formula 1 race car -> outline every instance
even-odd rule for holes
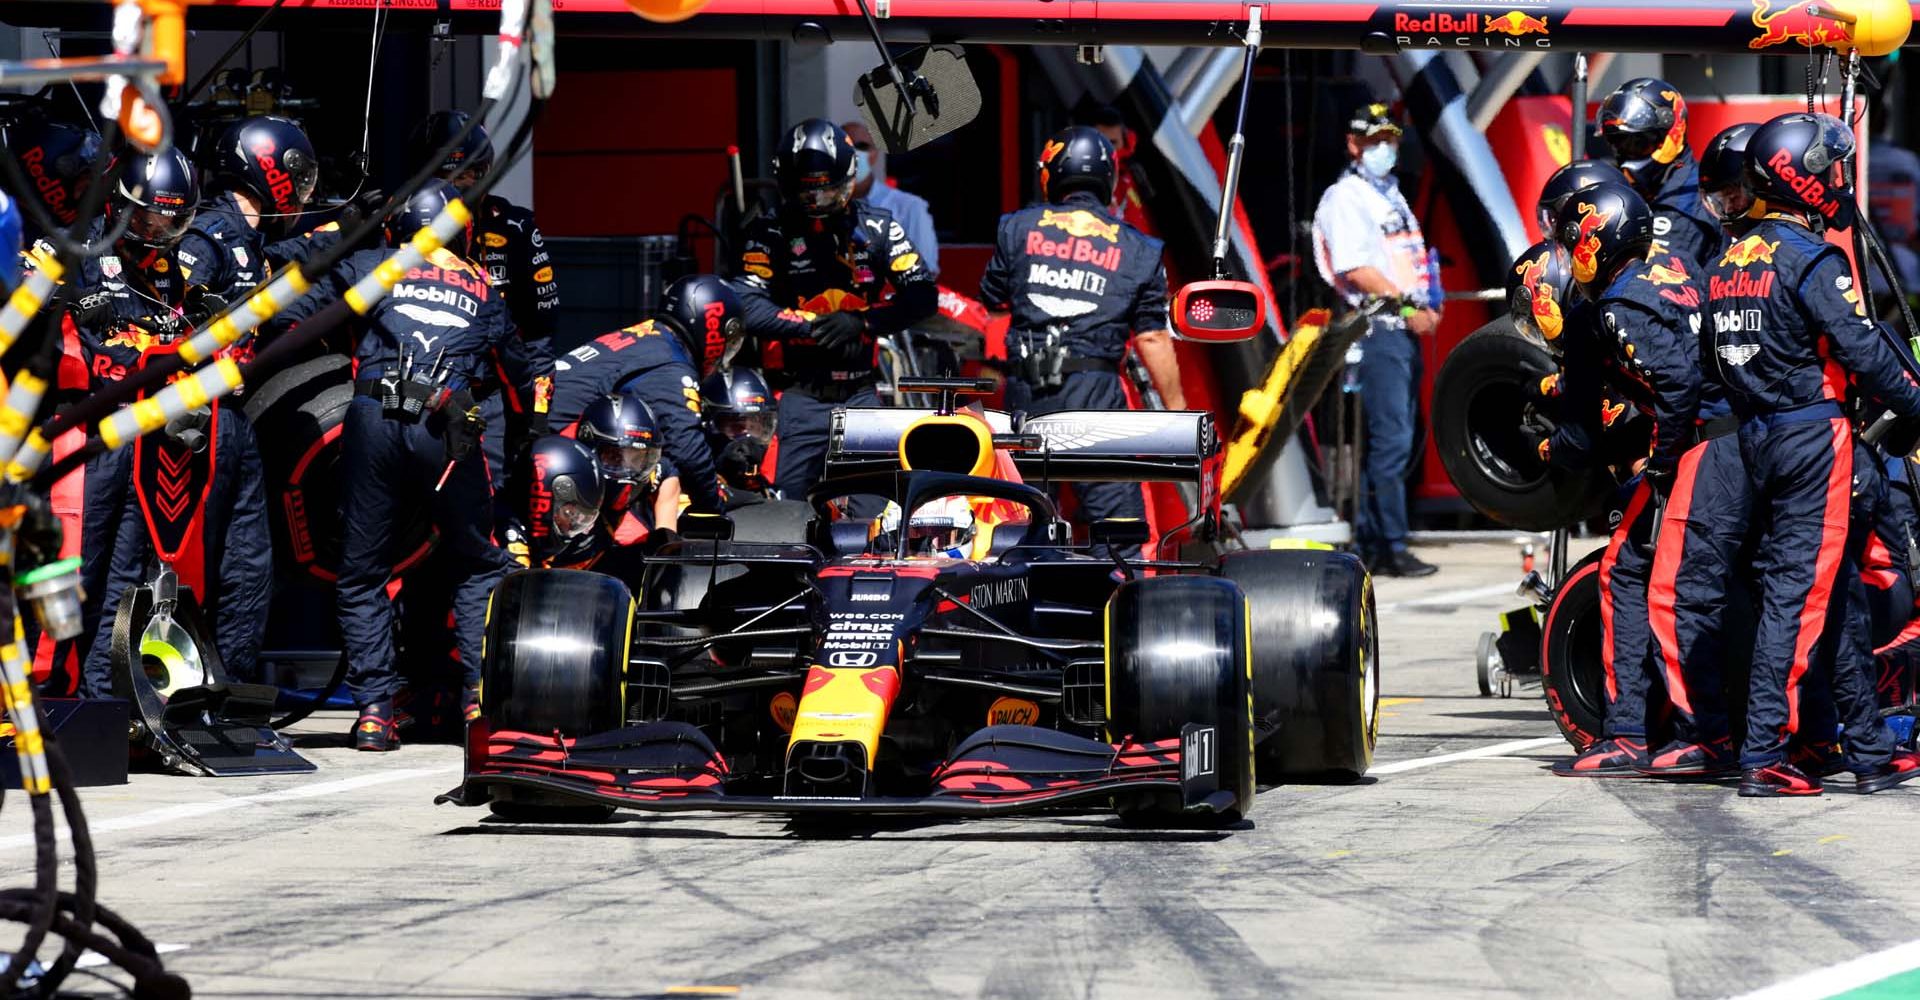
[[[682,520],[683,537],[648,560],[637,602],[621,579],[585,571],[527,571],[508,577],[492,596],[479,720],[469,726],[464,782],[439,800],[492,808],[509,819],[578,818],[630,809],[995,815],[1062,806],[1112,808],[1134,822],[1237,822],[1252,806],[1256,779],[1355,780],[1368,769],[1375,741],[1379,667],[1371,581],[1355,556],[1314,548],[1218,552],[1217,436],[1206,412],[1071,411],[1024,419],[953,410],[956,391],[980,391],[971,380],[928,380],[914,390],[942,393],[937,409],[849,408],[836,414],[827,477],[802,504],[776,502]],[[1098,556],[1075,544],[1050,495],[1020,478],[1057,482],[1185,482],[1200,495],[1185,561]],[[1111,519],[1090,526],[1095,546],[1119,552],[1146,540],[1144,521]]]

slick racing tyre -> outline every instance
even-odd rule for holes
[[[482,668],[481,710],[492,729],[579,738],[613,731],[625,725],[625,678],[633,616],[632,599],[623,583],[607,575],[571,570],[534,570],[510,574],[496,587],[490,602]],[[536,819],[579,820],[610,815],[611,808],[547,801],[517,789],[493,804],[496,815],[519,821]]]
[[[1129,581],[1117,589],[1107,603],[1107,698],[1112,711],[1107,724],[1109,738],[1144,743],[1181,738],[1185,725],[1213,727],[1218,788],[1234,794],[1233,806],[1204,820],[1226,825],[1236,823],[1251,809],[1255,791],[1252,704],[1250,691],[1247,604],[1243,593],[1228,581],[1202,576],[1169,576]],[[1145,825],[1178,824],[1185,821],[1178,794],[1119,799],[1118,806],[1122,819]]]
[[[1602,738],[1607,704],[1599,578],[1600,562],[1605,550],[1601,548],[1571,566],[1547,610],[1542,626],[1541,668],[1544,697],[1558,729],[1576,751],[1583,751]]]
[[[1432,422],[1436,448],[1446,472],[1464,499],[1482,514],[1518,530],[1551,530],[1578,523],[1600,513],[1615,487],[1603,468],[1573,471],[1553,467],[1538,456],[1536,437],[1521,428],[1532,388],[1557,368],[1548,350],[1516,330],[1511,321],[1502,317],[1475,331],[1453,348],[1442,364],[1434,382]]]
[[[340,439],[347,409],[353,397],[351,362],[342,355],[327,355],[283,369],[247,397],[244,408],[262,445],[261,457],[271,499],[271,526],[277,569],[291,577],[304,576],[330,584],[336,579],[341,549],[341,480],[336,470],[341,453]],[[425,556],[432,546],[432,532],[424,504],[407,505],[414,516],[402,522],[393,547],[396,575]]]
[[[1319,550],[1258,550],[1226,554],[1220,561],[1220,575],[1238,585],[1247,597],[1252,622],[1253,690],[1259,779],[1270,784],[1286,780],[1355,781],[1369,769],[1377,739],[1379,684],[1378,640],[1370,579],[1358,558],[1350,553]]]

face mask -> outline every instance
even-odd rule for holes
[[[1370,146],[1363,150],[1360,159],[1363,169],[1376,178],[1384,179],[1391,173],[1397,161],[1397,146],[1389,142],[1382,142]]]
[[[858,151],[856,155],[855,184],[866,184],[873,176],[872,164],[872,153],[865,151]]]

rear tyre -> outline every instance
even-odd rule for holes
[[[1476,679],[1480,697],[1491,697],[1493,693],[1492,676],[1491,678],[1493,660],[1498,656],[1495,646],[1496,635],[1490,632],[1483,632],[1479,640],[1476,655]]]
[[[1576,471],[1554,467],[1539,457],[1535,438],[1520,428],[1532,386],[1558,369],[1548,350],[1515,329],[1510,319],[1499,318],[1472,333],[1450,351],[1435,378],[1432,419],[1436,449],[1448,475],[1463,498],[1477,510],[1500,523],[1521,530],[1554,530],[1600,514],[1614,490],[1610,476],[1599,466]]]
[[[1601,649],[1604,637],[1600,604],[1599,569],[1604,550],[1595,551],[1573,565],[1557,588],[1542,625],[1541,669],[1543,693],[1557,728],[1576,751],[1583,751],[1603,737],[1606,707],[1605,670]]]
[[[1121,585],[1107,602],[1107,697],[1112,710],[1107,725],[1110,738],[1147,742],[1181,738],[1184,726],[1192,724],[1213,727],[1218,788],[1233,793],[1234,804],[1223,812],[1193,818],[1182,811],[1178,793],[1122,798],[1117,807],[1123,820],[1144,825],[1178,825],[1194,821],[1222,825],[1237,823],[1252,807],[1255,791],[1252,708],[1246,598],[1235,585],[1215,578],[1171,576],[1130,581]]]
[[[1355,781],[1368,771],[1377,739],[1379,680],[1378,640],[1370,579],[1359,559],[1351,553],[1320,550],[1261,550],[1226,554],[1220,561],[1220,575],[1238,585],[1247,597],[1252,618],[1253,692],[1259,778],[1271,784],[1284,780]]]

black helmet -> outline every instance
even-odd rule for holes
[[[777,150],[773,163],[783,200],[812,217],[826,217],[843,211],[851,200],[856,171],[855,150],[852,141],[840,127],[824,119],[809,118],[794,126]]]
[[[1644,197],[1652,197],[1664,183],[1673,165],[1688,154],[1686,144],[1687,119],[1686,104],[1678,89],[1663,80],[1643,77],[1628,81],[1607,97],[1598,111],[1598,123],[1602,137],[1613,152],[1618,165]]]
[[[1703,202],[1710,212],[1725,225],[1744,215],[1752,199],[1745,189],[1746,155],[1749,140],[1759,126],[1752,123],[1742,123],[1728,127],[1714,136],[1703,149],[1699,172],[1699,187]]]
[[[124,239],[135,244],[153,247],[172,246],[191,226],[200,197],[200,189],[196,167],[180,148],[171,147],[164,153],[134,155],[120,176],[118,190],[119,206],[116,210],[128,213],[128,223]]]
[[[1554,219],[1569,196],[1575,192],[1602,182],[1630,183],[1613,163],[1590,159],[1574,161],[1556,170],[1543,185],[1536,204],[1536,216],[1542,236],[1550,236]]]
[[[242,188],[261,200],[263,215],[288,217],[300,214],[313,194],[318,177],[318,162],[311,142],[298,124],[284,117],[265,115],[244,119],[229,127],[213,150],[207,167],[211,178],[224,186]]]
[[[1111,199],[1116,180],[1116,161],[1112,144],[1094,128],[1077,124],[1057,132],[1044,143],[1038,163],[1041,200],[1058,204],[1076,190],[1090,193],[1103,203]]]
[[[510,494],[518,501],[531,554],[537,560],[549,558],[571,539],[587,534],[597,522],[605,487],[593,454],[579,442],[556,434],[540,438],[517,460]]]
[[[471,119],[469,114],[459,111],[436,111],[423,120],[414,130],[409,140],[407,170],[412,174],[427,165],[428,159],[464,128]],[[475,124],[460,143],[440,161],[435,173],[441,179],[450,181],[463,173],[484,174],[494,159],[494,150],[485,124]]]
[[[84,127],[36,116],[7,129],[6,142],[37,190],[38,198],[56,222],[69,227],[76,219],[80,202],[91,182],[91,166],[100,146],[100,136]]]
[[[703,422],[709,433],[723,442],[746,436],[754,438],[764,445],[770,442],[775,428],[776,402],[769,386],[759,372],[751,368],[718,369],[703,381],[700,387]]]
[[[461,198],[460,193],[449,183],[439,180],[428,180],[386,223],[386,238],[389,246],[397,248],[404,245],[421,229],[429,225],[448,204]],[[444,244],[452,253],[463,257],[467,255],[470,243],[472,226],[470,221],[463,232]]]
[[[1653,238],[1653,214],[1646,202],[1632,187],[1612,182],[1604,182],[1581,191],[1568,199],[1555,219],[1554,238],[1568,253],[1572,279],[1591,297],[1596,297],[1623,262],[1645,256]]]
[[[1573,284],[1570,259],[1565,249],[1550,238],[1529,247],[1514,263],[1508,275],[1506,288],[1509,315],[1520,329],[1537,334],[1556,352],[1560,350],[1566,310]]]
[[[1774,118],[1759,127],[1747,141],[1746,183],[1757,203],[1803,209],[1823,220],[1826,228],[1847,229],[1854,223],[1855,205],[1852,187],[1844,181],[1843,164],[1856,153],[1853,133],[1838,119],[1830,115],[1795,112]]]
[[[744,336],[743,307],[736,293],[726,281],[710,274],[695,274],[680,278],[667,289],[655,318],[668,325],[687,350],[690,362],[702,371],[707,371],[719,363],[728,345]]]
[[[658,465],[661,452],[661,440],[654,414],[646,402],[635,392],[628,390],[617,394],[599,396],[583,410],[575,432],[578,441],[594,452],[604,478],[611,483],[636,484],[647,479]]]

